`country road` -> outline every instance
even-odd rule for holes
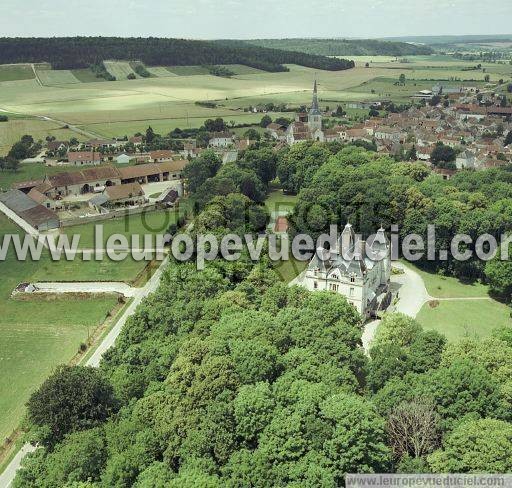
[[[138,306],[146,297],[157,289],[164,271],[170,259],[165,258],[159,267],[144,287],[135,290],[132,301],[110,331],[98,346],[94,352],[86,362],[86,366],[98,367],[105,352],[113,346],[123,327],[128,319],[135,311]],[[32,452],[35,448],[29,444],[25,444],[15,456],[0,476],[0,488],[9,488],[13,481],[23,459],[27,453]]]

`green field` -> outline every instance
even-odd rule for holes
[[[47,69],[43,70],[37,69],[37,75],[42,84],[46,86],[71,84],[80,83],[80,80],[76,78],[71,70],[55,70]]]
[[[29,280],[39,271],[41,264],[30,260],[18,262],[11,251],[5,261],[0,262],[2,277],[0,281],[0,329],[2,336],[0,343],[0,429],[0,442],[17,427],[24,411],[24,405],[30,394],[48,375],[56,365],[70,360],[77,351],[79,344],[85,341],[90,333],[105,320],[107,313],[118,303],[114,296],[106,296],[95,298],[55,298],[33,297],[27,300],[11,299],[10,294],[18,283]],[[0,214],[0,239],[7,233],[18,233],[19,229]]]
[[[129,61],[104,61],[104,65],[107,71],[118,80],[126,80],[128,75],[133,74],[137,79],[141,77],[135,73]]]
[[[510,308],[504,304],[495,301],[491,299],[475,299],[468,300],[439,301],[433,309],[430,303],[425,304],[418,314],[417,319],[426,329],[436,330],[446,336],[448,340],[454,342],[466,337],[472,337],[481,338],[489,336],[493,329],[504,326],[512,327],[512,320],[510,316]]]
[[[178,211],[172,210],[166,211],[155,211],[123,217],[94,223],[90,223],[64,228],[63,231],[69,236],[76,234],[81,235],[80,244],[80,248],[90,249],[94,247],[95,225],[103,225],[104,244],[110,235],[116,234],[120,234],[129,238],[131,235],[158,234],[164,234],[172,223],[176,223],[178,218]]]
[[[122,261],[118,262],[111,261],[108,257],[100,261],[84,261],[80,253],[73,262],[64,260],[54,261],[48,256],[41,260],[37,269],[30,277],[31,281],[59,281],[63,282],[70,281],[115,281],[133,283],[144,271],[149,261],[136,261],[130,257]]]
[[[153,76],[158,77],[164,77],[177,76],[176,74],[170,71],[170,69],[161,66],[157,67],[149,67],[147,66],[146,68]]]
[[[308,266],[308,261],[299,261],[293,258],[292,258],[287,261],[283,261],[278,263],[274,266],[274,269],[282,281],[288,283],[301,273]]]
[[[76,79],[83,83],[100,82],[108,81],[101,77],[97,77],[95,73],[89,69],[74,69],[76,70],[71,70],[71,72]]]
[[[486,73],[495,81],[502,78],[507,82],[512,77],[512,66],[482,63],[486,71],[462,71],[475,63],[463,62],[444,56],[416,56],[407,58],[407,63],[388,57],[372,57],[369,69],[363,66],[367,58],[358,58],[356,68],[339,72],[323,71],[289,64],[289,72],[271,73],[240,65],[226,65],[235,75],[230,78],[211,76],[205,66],[148,67],[153,76],[145,79],[126,80],[127,75],[134,72],[129,61],[105,61],[105,66],[119,81],[111,82],[96,78],[90,70],[56,71],[38,68],[45,86],[40,86],[35,79],[1,82],[0,107],[11,112],[51,117],[107,137],[131,135],[152,125],[158,132],[165,133],[177,127],[198,127],[208,118],[222,117],[227,121],[238,123],[257,123],[259,115],[243,111],[251,106],[268,103],[285,104],[292,110],[310,103],[313,79],[318,80],[320,105],[324,108],[351,101],[389,99],[401,102],[408,101],[410,96],[421,89],[429,89],[441,79],[446,87],[463,84],[482,87]],[[21,126],[11,128],[8,140],[17,139],[30,130]],[[214,101],[217,105],[216,109],[195,105],[198,101]],[[406,76],[406,86],[394,85],[402,71]],[[6,137],[0,131],[0,146],[5,153]],[[453,78],[464,80],[475,79],[479,81],[456,82]]]
[[[166,68],[172,73],[178,76],[186,76],[205,75],[209,75],[209,71],[206,67],[202,66],[171,66]]]
[[[12,65],[0,65],[0,82],[33,79],[35,75],[31,66],[23,64],[14,64]]]
[[[28,134],[33,136],[35,140],[43,140],[48,136],[53,136],[59,140],[68,140],[73,137],[79,140],[85,140],[84,136],[69,129],[64,128],[63,125],[52,121],[44,120],[33,117],[28,117],[12,116],[8,114],[9,120],[6,122],[2,122],[0,126],[0,156],[5,155],[13,144],[19,140],[23,135]],[[9,178],[8,173],[0,173],[0,187],[4,187],[4,181]]]
[[[487,337],[494,328],[502,326],[512,326],[509,307],[490,298],[488,294],[488,287],[478,282],[470,283],[461,282],[457,278],[426,272],[407,262],[407,265],[419,273],[432,300],[424,305],[416,318],[425,328],[435,330],[443,334],[451,341],[457,341],[466,336],[477,337]]]

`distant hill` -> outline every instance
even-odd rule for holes
[[[501,35],[454,35],[432,36],[416,36],[383,38],[384,41],[394,41],[419,43],[429,45],[449,44],[491,42],[499,42],[512,41],[512,34],[505,34]]]
[[[76,37],[71,38],[0,38],[0,64],[49,62],[54,69],[74,69],[85,68],[108,59],[119,60],[139,60],[149,66],[175,66],[200,65],[240,64],[272,72],[287,71],[285,64],[295,64],[318,69],[335,71],[349,69],[355,65],[352,61],[331,58],[307,53],[260,47],[241,42],[228,43],[164,38]]]
[[[402,56],[413,55],[428,55],[433,53],[432,49],[426,46],[410,44],[405,42],[387,41],[368,39],[298,39],[273,39],[251,40],[247,42],[253,45],[261,47],[301,52],[311,54],[327,56],[374,55]]]

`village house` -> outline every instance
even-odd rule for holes
[[[275,123],[270,123],[266,128],[266,130],[270,136],[274,139],[279,141],[286,140],[286,127],[282,125]]]
[[[475,153],[469,150],[465,150],[459,154],[456,158],[456,169],[475,169],[478,162]]]
[[[0,194],[0,205],[4,205],[7,209],[15,214],[35,229],[41,231],[46,231],[60,227],[60,220],[56,213],[48,208],[42,205],[25,193],[16,189],[14,189]]]
[[[69,151],[67,155],[68,162],[72,165],[76,166],[89,165],[97,165],[101,164],[103,160],[103,156],[99,152],[91,151]]]
[[[117,142],[113,140],[96,139],[92,139],[82,143],[82,148],[91,150],[92,149],[98,150],[101,149],[106,149],[114,147],[115,147],[119,144]]]
[[[70,144],[66,141],[59,141],[55,140],[53,141],[48,141],[46,145],[48,152],[54,153],[67,150]]]
[[[234,142],[234,135],[230,132],[227,131],[223,132],[216,132],[211,134],[209,142],[209,147],[227,147],[231,146]]]
[[[131,136],[128,141],[137,147],[143,144],[143,137],[141,136]]]
[[[159,162],[172,161],[173,157],[177,156],[176,155],[172,150],[156,150],[150,152],[150,161],[153,162]]]
[[[32,188],[27,194],[30,198],[39,204],[49,209],[55,209],[57,206],[55,201],[40,191],[36,188]]]

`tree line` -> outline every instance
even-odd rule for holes
[[[298,38],[296,39],[261,39],[246,41],[249,43],[261,47],[302,52],[310,54],[327,56],[374,55],[398,56],[417,55],[429,55],[434,53],[433,49],[428,46],[411,44],[410,43],[394,41],[385,41],[370,39],[302,39]]]
[[[264,48],[241,43],[228,44],[205,41],[164,38],[75,37],[56,38],[0,38],[0,64],[30,62],[30,63],[49,62],[54,69],[72,69],[87,68],[92,65],[100,65],[104,59],[114,59],[140,61],[149,66],[156,66],[241,64],[272,72],[287,71],[285,64],[295,64],[325,70],[343,70],[355,67],[352,61],[289,51]]]

